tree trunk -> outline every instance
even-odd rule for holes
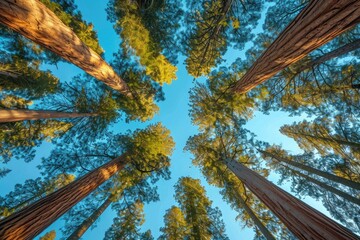
[[[311,61],[303,66],[299,69],[298,68],[297,72],[300,73],[305,70],[321,64],[329,60],[360,48],[360,39],[358,39],[341,47],[323,55],[323,56],[317,58]]]
[[[79,113],[59,112],[55,111],[37,110],[28,110],[18,109],[16,110],[0,110],[0,123],[3,122],[12,122],[30,120],[36,120],[54,118],[68,118],[89,117],[93,117],[99,115],[95,113]]]
[[[299,171],[293,169],[287,166],[283,165],[281,165],[298,175],[317,185],[322,188],[345,199],[348,201],[358,205],[359,207],[360,205],[360,199],[354,197],[331,186],[328,185],[316,179],[304,174]]]
[[[360,183],[355,182],[335,175],[329,173],[324,171],[319,170],[295,161],[289,160],[287,159],[265,151],[259,150],[262,154],[269,156],[274,159],[280,162],[282,162],[308,172],[322,177],[328,180],[347,186],[354,189],[360,190]]]
[[[65,213],[72,207],[88,195],[94,190],[126,165],[126,155],[119,156],[121,157],[116,158],[85,175],[79,179],[52,193],[46,196],[16,213],[0,221],[0,239],[4,240],[17,239],[32,239]]]
[[[21,74],[9,71],[4,70],[0,70],[0,75],[7,77],[16,78],[18,78],[20,75]]]
[[[312,0],[303,10],[286,28],[277,38],[256,61],[241,79],[235,85],[233,90],[238,93],[244,93],[248,91],[267,80],[291,64],[296,62],[304,57],[312,51],[323,45],[357,24],[360,20],[360,0]]]
[[[63,58],[79,67],[89,74],[108,85],[112,88],[129,97],[133,96],[132,95],[125,81],[118,76],[110,65],[109,65],[95,52],[83,43],[70,28],[63,23],[56,15],[38,0],[0,0],[0,23],[1,23],[44,47],[55,53]]]
[[[240,203],[241,207],[243,207],[246,212],[250,217],[254,223],[256,227],[260,230],[264,237],[268,240],[276,240],[274,237],[266,227],[259,219],[252,210],[246,203],[240,194],[238,194],[238,199]]]
[[[82,236],[91,226],[101,215],[110,205],[112,202],[112,196],[109,196],[102,205],[91,214],[87,219],[82,222],[80,226],[78,226],[76,230],[66,239],[70,240],[77,240],[81,238]]]
[[[337,138],[335,138],[330,135],[329,135],[326,137],[321,136],[317,135],[312,135],[307,133],[299,132],[294,131],[280,130],[281,133],[285,133],[286,136],[286,133],[292,133],[297,135],[314,139],[318,139],[329,142],[334,142],[338,144],[356,148],[360,149],[360,143],[356,142],[353,142]]]
[[[232,160],[226,160],[225,163],[232,172],[244,183],[246,187],[256,195],[288,228],[292,233],[300,239],[308,239],[327,240],[331,239],[342,240],[355,240],[359,237],[344,227],[327,217],[323,214],[299,200],[275,185],[257,173],[249,169],[240,163]]]

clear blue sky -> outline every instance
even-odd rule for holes
[[[164,86],[166,100],[159,104],[160,112],[151,122],[156,122],[160,121],[170,130],[176,143],[176,148],[172,158],[171,165],[172,178],[168,181],[161,181],[157,183],[160,201],[145,206],[146,221],[143,226],[143,230],[150,229],[156,239],[159,235],[159,228],[163,226],[163,216],[166,210],[176,203],[174,199],[174,186],[180,176],[189,176],[201,179],[201,183],[205,186],[208,196],[213,202],[213,206],[219,207],[222,211],[227,233],[230,239],[253,239],[253,229],[241,228],[241,223],[235,221],[236,213],[223,201],[218,189],[208,185],[198,169],[191,165],[191,155],[183,151],[187,138],[192,135],[196,134],[196,127],[192,125],[188,113],[188,92],[193,85],[193,78],[188,75],[183,64],[184,58],[180,58],[177,75],[178,79],[171,84]],[[101,45],[105,50],[106,61],[111,61],[113,52],[117,51],[120,42],[119,36],[115,34],[111,23],[107,21],[105,8],[108,1],[82,0],[76,1],[85,20],[93,23],[94,27],[98,34]],[[290,118],[284,113],[273,113],[267,116],[257,112],[254,118],[247,125],[248,129],[254,132],[259,139],[271,143],[282,144],[284,148],[297,153],[298,149],[294,141],[281,135],[278,129],[284,124],[303,119],[301,118]],[[12,161],[5,166],[13,170],[7,177],[1,179],[0,192],[2,196],[12,190],[15,183],[23,183],[26,179],[40,177],[39,171],[35,168],[40,162],[40,158],[49,154],[50,144],[46,143],[39,149],[37,158],[29,164],[21,161]],[[112,223],[115,213],[108,209],[101,217],[97,228],[88,231],[82,239],[102,239],[106,230]],[[63,81],[69,81],[74,76],[83,72],[75,66],[65,63],[60,63],[57,68],[53,66],[45,66]],[[130,129],[143,128],[150,123],[133,123],[127,124],[121,122],[112,127],[120,132]],[[225,55],[228,65],[238,57],[242,56],[240,52],[233,51]],[[305,201],[317,209],[329,215],[320,204],[306,197]],[[61,219],[47,229],[49,231],[62,226]],[[276,182],[276,175],[271,175],[270,180]],[[58,240],[60,233],[57,229]]]

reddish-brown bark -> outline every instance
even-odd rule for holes
[[[114,159],[109,162],[85,175],[79,179],[52,193],[19,211],[0,221],[0,239],[4,240],[23,239],[32,239],[41,232],[53,222],[65,213],[72,207],[84,198],[113,175],[124,167],[126,163],[126,154]]]
[[[360,238],[350,231],[303,202],[294,197],[267,180],[257,173],[249,169],[240,163],[232,160],[227,160],[226,164],[231,171],[244,183],[246,187],[258,197],[289,229],[292,233],[300,239],[335,240],[355,240]]]
[[[36,120],[54,118],[68,118],[89,117],[93,117],[99,115],[95,113],[79,113],[59,112],[55,111],[37,110],[27,110],[19,109],[17,110],[0,110],[0,122],[12,122],[28,120]]]
[[[118,76],[110,65],[105,62],[99,55],[83,43],[70,28],[63,23],[56,15],[38,0],[0,0],[0,23],[1,23],[28,38],[55,53],[70,62],[76,65],[94,77],[116,90],[129,97],[133,97],[125,81]]]
[[[355,25],[360,21],[360,0],[312,0],[294,20],[289,25],[256,61],[246,73],[236,84],[233,90],[238,93],[244,93],[248,91],[267,80],[283,69],[291,64],[296,62],[304,57],[312,51],[321,46]]]
[[[67,239],[68,240],[77,240],[81,238],[82,236],[91,226],[102,214],[110,205],[112,203],[112,199],[111,196],[107,198],[101,206],[97,209],[85,220],[80,224],[77,228]]]
[[[241,206],[246,212],[250,217],[255,225],[260,231],[267,240],[276,240],[269,230],[266,227],[260,220],[257,216],[247,204],[240,194],[237,195],[238,199]]]

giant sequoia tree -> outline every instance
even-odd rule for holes
[[[211,206],[211,200],[208,199],[206,195],[205,189],[201,186],[200,181],[189,177],[181,177],[175,187],[175,197],[180,206],[180,208],[184,215],[184,218],[187,224],[188,232],[186,236],[191,239],[228,239],[225,233],[225,228],[224,224],[221,219],[221,214],[219,210]]]
[[[159,1],[147,7],[141,4],[142,1],[125,1],[111,0],[108,9],[109,18],[116,23],[114,27],[121,37],[123,41],[122,46],[128,53],[132,53],[139,58],[139,63],[145,68],[146,74],[150,76],[152,80],[161,85],[165,83],[170,84],[172,80],[176,80],[176,73],[177,69],[169,60],[165,54],[170,52],[170,57],[175,61],[174,56],[171,52],[178,48],[178,44],[173,40],[177,38],[175,34],[180,26],[177,22],[181,17],[182,10],[180,8],[181,4],[178,0],[166,1]]]
[[[321,174],[318,174],[319,170],[316,169],[326,169],[326,165],[328,164],[328,159],[315,159],[314,155],[312,154],[291,155],[277,146],[272,146],[261,152],[268,161],[268,166],[273,170],[277,171],[280,175],[280,181],[281,183],[287,180],[291,180],[291,188],[293,192],[300,196],[307,195],[322,201],[325,208],[329,211],[332,216],[354,232],[359,232],[360,229],[357,220],[360,207],[358,204],[359,200],[356,196],[357,196],[359,192],[355,187],[359,187],[359,183],[353,182],[346,179],[340,178],[340,181],[331,181],[334,177],[339,178],[330,174],[330,179],[324,177],[324,171],[320,171]],[[305,168],[298,168],[305,165],[301,162],[306,162],[306,164],[316,167],[315,171],[306,171],[302,169],[309,169],[309,167]],[[343,181],[352,183],[346,187],[339,185],[345,183]]]
[[[15,236],[18,237],[29,238],[34,237],[78,202],[88,195],[117,172],[122,169],[129,163],[144,171],[150,171],[156,168],[158,169],[169,166],[169,162],[168,155],[172,153],[173,143],[168,130],[158,124],[151,126],[144,130],[136,130],[132,136],[124,136],[124,150],[123,154],[95,169],[73,182],[53,193],[48,195],[18,212],[6,218],[0,222],[1,229],[0,236],[4,239],[10,239]],[[33,221],[34,217],[38,219],[39,215],[41,220]]]
[[[360,4],[357,0],[325,1],[318,0],[316,1],[311,1],[301,12],[283,31],[277,38],[256,61],[242,78],[238,82],[234,88],[237,93],[243,93],[248,91],[275,75],[275,74],[291,64],[303,58],[310,52],[328,42],[352,27],[360,21]],[[331,26],[337,26],[335,29]]]
[[[78,66],[88,73],[109,86],[127,96],[131,96],[131,93],[126,84],[115,72],[95,51],[90,48],[66,25],[49,9],[43,4],[36,0],[30,1],[2,1],[0,4],[0,22],[5,25],[62,57],[68,61]],[[56,28],[51,27],[56,25]]]
[[[219,64],[228,47],[243,48],[246,42],[252,38],[251,30],[256,27],[259,18],[263,3],[261,0],[252,1],[232,0],[197,1],[187,0],[187,6],[189,10],[186,13],[186,28],[184,32],[183,40],[185,48],[185,55],[187,56],[186,63],[189,74],[195,77],[198,77],[209,74],[213,67]]]
[[[271,215],[266,207],[259,202],[253,194],[246,189],[244,185],[224,164],[220,159],[227,157],[238,161],[255,169],[263,175],[267,176],[267,171],[261,167],[259,159],[251,152],[251,144],[249,144],[252,140],[245,137],[248,133],[243,129],[238,129],[222,128],[221,131],[219,125],[215,136],[209,131],[190,137],[187,143],[186,149],[190,151],[194,155],[193,164],[199,167],[209,183],[215,186],[222,188],[221,193],[226,201],[239,213],[239,218],[247,227],[253,227],[263,235],[267,239],[275,239],[273,235],[277,235],[281,237],[287,238],[291,236],[281,224]]]

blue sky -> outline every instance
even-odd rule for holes
[[[166,101],[159,103],[160,111],[151,122],[143,123],[134,122],[129,124],[120,122],[111,128],[122,133],[128,129],[143,128],[152,122],[162,122],[171,132],[176,144],[176,148],[172,157],[171,165],[172,178],[168,181],[161,181],[157,183],[160,201],[145,206],[146,221],[143,226],[143,230],[150,229],[156,239],[159,235],[159,228],[163,226],[163,216],[166,210],[176,203],[174,199],[174,186],[180,176],[188,176],[199,178],[206,189],[208,197],[213,201],[213,206],[219,207],[222,211],[227,233],[230,239],[252,239],[253,233],[252,229],[241,228],[241,223],[235,221],[236,213],[223,201],[218,189],[208,185],[198,169],[191,165],[191,155],[183,151],[187,138],[192,135],[196,134],[197,128],[191,124],[188,114],[189,107],[188,102],[189,98],[188,92],[193,85],[193,78],[188,75],[183,64],[184,58],[180,56],[177,75],[178,79],[170,85],[165,85],[163,89],[165,93]],[[120,41],[119,37],[114,31],[111,23],[107,21],[105,8],[108,1],[82,0],[76,1],[85,20],[93,23],[94,28],[97,32],[101,45],[105,50],[105,57],[108,62],[112,59],[112,54],[117,51]],[[254,132],[259,139],[271,143],[282,144],[284,148],[293,152],[300,151],[294,141],[280,134],[279,129],[283,124],[304,119],[300,117],[290,118],[284,113],[279,112],[266,115],[256,112],[255,116],[247,125],[248,129]],[[49,155],[50,143],[46,143],[39,149],[37,158],[29,164],[21,161],[12,161],[5,166],[13,170],[9,175],[1,180],[0,192],[2,196],[13,189],[14,184],[23,182],[27,179],[40,176],[39,172],[36,167],[40,162],[40,157]],[[115,213],[108,209],[101,217],[97,228],[87,231],[82,239],[102,239],[106,230],[112,223]],[[43,67],[50,70],[63,81],[70,81],[74,75],[84,72],[71,64],[60,63],[57,68],[53,66]],[[225,55],[228,65],[243,53],[232,50]],[[329,216],[321,205],[310,198],[305,198],[306,202]],[[63,221],[58,221],[46,230],[52,230],[62,226]],[[270,180],[276,182],[276,175],[271,174]],[[58,237],[61,231],[57,231]],[[289,190],[286,186],[282,188]]]

